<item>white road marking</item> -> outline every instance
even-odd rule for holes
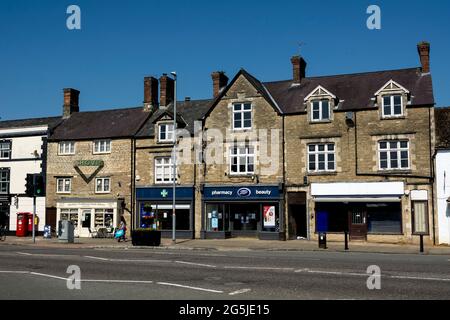
[[[27,274],[30,272],[26,271],[0,271],[0,273],[11,274]]]
[[[275,270],[288,271],[292,271],[295,269],[293,268],[286,268],[268,267],[262,267],[248,266],[250,267],[244,266],[226,266],[223,268],[228,269],[240,269],[259,270]]]
[[[228,294],[231,295],[231,296],[241,294],[246,293],[251,291],[251,289],[240,289],[242,290],[238,290],[230,293]]]
[[[32,254],[28,253],[20,252],[16,252],[16,253],[21,255],[32,256]]]
[[[157,282],[157,284],[169,286],[179,287],[189,289],[203,291],[215,293],[223,293],[225,292],[221,291],[209,289],[202,288],[189,286],[177,284],[164,282]]]
[[[443,281],[447,282],[450,281],[450,279],[448,278],[439,278],[421,277],[403,276],[389,276],[389,278],[401,279],[416,280],[420,280],[437,281]]]
[[[69,280],[67,279],[69,278],[64,278],[60,277],[47,274],[32,272],[30,272],[31,275],[35,275],[44,277],[57,279],[65,281]]]
[[[201,266],[205,267],[216,268],[216,266],[212,265],[196,263],[181,261],[175,261],[175,263],[182,264],[190,265]]]
[[[147,284],[151,284],[155,282],[153,281],[147,281],[141,280],[143,281],[137,280],[96,280],[90,279],[92,280],[81,280],[81,282],[91,282],[110,283],[130,283]]]
[[[109,261],[109,259],[105,258],[90,256],[84,256],[85,258],[98,260],[105,261]]]

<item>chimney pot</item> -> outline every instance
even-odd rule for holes
[[[291,58],[291,62],[293,67],[293,83],[296,84],[300,84],[303,78],[305,78],[306,72],[306,68],[307,64],[305,60],[300,56],[294,56]]]
[[[70,88],[66,88],[62,91],[64,91],[64,96],[63,115],[63,119],[67,119],[70,118],[71,114],[77,112],[79,112],[79,97],[80,91]]]
[[[422,73],[429,73],[430,71],[430,43],[425,41],[421,42],[417,45],[417,46],[420,59],[422,68]]]
[[[213,87],[213,97],[215,98],[220,94],[221,90],[227,86],[228,84],[229,79],[228,78],[223,71],[217,71],[212,73]]]

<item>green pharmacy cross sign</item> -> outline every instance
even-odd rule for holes
[[[161,196],[164,198],[166,198],[168,195],[168,193],[166,189],[163,189],[161,192]]]

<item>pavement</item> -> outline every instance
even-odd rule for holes
[[[10,237],[3,242],[0,242],[0,247],[2,244],[28,246],[35,246],[49,248],[71,248],[78,249],[119,248],[127,249],[132,248],[138,248],[152,250],[198,250],[221,251],[306,251],[345,252],[344,242],[327,242],[327,249],[320,249],[316,241],[301,240],[279,241],[266,241],[248,238],[235,238],[223,240],[207,240],[199,239],[189,240],[179,239],[174,245],[171,239],[163,239],[160,247],[136,247],[132,245],[131,240],[120,243],[113,239],[81,238],[76,238],[73,244],[64,243],[55,238],[49,239],[45,239],[37,236],[34,244],[31,238]],[[359,242],[349,242],[349,252],[381,253],[392,254],[417,254],[440,255],[450,255],[450,246],[425,246],[423,253],[419,253],[419,245],[399,244],[371,243]]]

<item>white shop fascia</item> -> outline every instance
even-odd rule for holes
[[[366,183],[311,183],[311,194],[315,202],[400,202],[403,195],[405,195],[404,184],[403,182],[370,182]]]

